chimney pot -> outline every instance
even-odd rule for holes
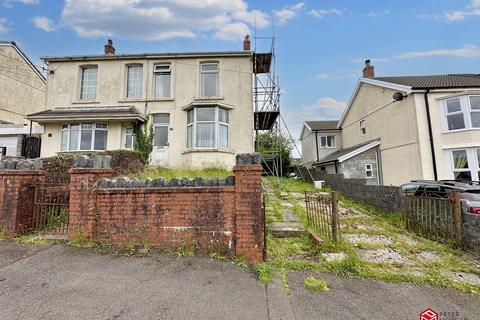
[[[113,41],[110,39],[108,39],[107,42],[104,47],[104,54],[107,55],[115,55],[115,48],[113,46]]]
[[[365,61],[365,66],[363,70],[363,77],[366,78],[374,78],[375,76],[374,66],[372,64],[371,66],[371,61],[372,60],[368,59],[366,60]]]
[[[245,37],[243,44],[243,50],[246,51],[250,51],[251,49],[249,36],[248,33]]]

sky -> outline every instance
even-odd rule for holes
[[[304,120],[339,119],[361,75],[365,58],[371,59],[378,76],[462,73],[480,73],[480,0],[318,0],[314,1],[230,0],[0,0],[0,40],[14,40],[38,66],[43,65],[39,57],[48,56],[90,54],[101,54],[107,38],[112,38],[118,53],[164,52],[241,50],[244,34],[268,37],[275,34],[276,71],[281,87],[281,111],[294,138],[298,138]],[[271,46],[268,40],[257,40],[257,51],[265,51]]]

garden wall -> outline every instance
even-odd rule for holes
[[[480,252],[480,214],[472,214],[463,212],[462,216],[463,224],[463,234],[464,234],[463,238],[465,245],[475,251]]]

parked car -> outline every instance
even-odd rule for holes
[[[438,198],[448,198],[453,191],[459,191],[460,199],[462,203],[462,207],[464,211],[473,214],[480,214],[480,184],[477,182],[462,182],[447,180],[434,181],[428,180],[413,180],[401,186],[402,193],[407,196],[420,196]]]

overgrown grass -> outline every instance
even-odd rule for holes
[[[277,179],[277,178],[270,176],[267,178],[274,187],[275,189],[280,191],[291,192],[302,193],[306,191],[320,191],[314,187],[313,184],[308,183],[302,180],[295,179],[282,177]]]
[[[330,290],[327,285],[326,282],[320,279],[311,276],[304,279],[304,284],[307,290],[308,290],[313,293],[320,292],[324,292]]]
[[[154,179],[162,177],[166,179],[178,178],[179,179],[186,177],[191,178],[201,177],[206,179],[217,178],[226,178],[233,175],[232,171],[227,170],[223,168],[217,167],[212,167],[199,169],[191,168],[162,168],[146,168],[142,171],[136,175],[138,179],[143,180],[149,178]]]
[[[195,247],[194,243],[182,243],[182,245],[178,248],[176,252],[178,256],[185,257],[189,257],[194,256],[195,252]]]
[[[3,228],[0,228],[0,240],[4,240],[6,236],[6,234]]]
[[[94,244],[91,240],[86,232],[82,230],[78,229],[75,232],[75,236],[73,240],[69,241],[68,240],[68,245],[75,247],[84,248],[91,248],[95,245]]]
[[[26,235],[22,235],[13,239],[19,243],[25,244],[46,245],[51,245],[58,244],[62,241],[51,239],[47,239],[38,235],[35,235],[30,234]]]

